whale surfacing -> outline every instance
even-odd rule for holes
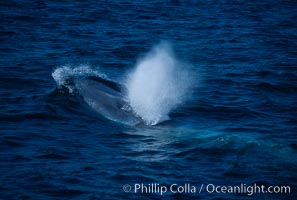
[[[135,125],[141,122],[139,118],[135,116],[130,108],[129,104],[124,100],[124,96],[116,87],[115,83],[104,80],[95,80],[87,78],[82,79],[76,79],[74,82],[76,87],[86,103],[92,108],[106,118],[117,122],[129,125]]]

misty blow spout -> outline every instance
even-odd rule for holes
[[[185,70],[181,68],[181,63],[176,60],[172,51],[169,45],[163,43],[152,49],[137,65],[135,71],[132,72],[128,78],[126,85],[128,93],[127,98],[136,115],[140,117],[149,125],[154,125],[158,123],[169,119],[169,115],[170,111],[183,102],[187,91],[190,85],[190,83]]]

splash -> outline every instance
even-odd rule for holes
[[[144,122],[148,125],[155,125],[161,122],[169,119],[169,115],[172,110],[185,101],[188,94],[189,89],[192,84],[192,80],[190,74],[186,71],[187,66],[176,59],[169,44],[162,43],[154,48],[142,59],[138,63],[134,71],[130,73],[124,84],[117,83],[111,80],[97,67],[96,69],[86,65],[76,66],[63,66],[55,69],[52,75],[59,88],[68,89],[69,93],[77,94],[81,95],[86,103],[92,108],[108,119],[126,124],[134,124]]]
[[[87,65],[82,65],[80,66],[73,67],[71,66],[63,66],[56,69],[54,71],[52,74],[52,76],[56,82],[56,85],[57,83],[58,87],[65,86],[69,91],[71,94],[74,90],[74,87],[70,85],[67,84],[67,81],[74,78],[81,78],[91,76],[99,77],[105,79],[107,79],[106,75],[94,69]]]
[[[173,54],[171,47],[167,44],[162,43],[154,48],[138,63],[135,70],[129,76],[126,84],[127,90],[127,99],[136,115],[140,117],[149,125],[154,125],[158,123],[169,119],[169,112],[185,100],[185,97],[191,83],[187,72],[182,68],[184,65],[176,60]]]

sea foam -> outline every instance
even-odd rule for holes
[[[92,76],[99,77],[105,79],[107,79],[107,76],[99,71],[94,69],[87,65],[73,66],[68,66],[66,65],[55,69],[53,73],[52,72],[52,76],[56,82],[56,83],[58,87],[65,86],[69,91],[71,94],[74,90],[74,89],[71,85],[67,85],[67,81],[74,78],[82,78]]]

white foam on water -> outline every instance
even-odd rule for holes
[[[76,67],[69,66],[65,65],[67,66],[63,66],[56,69],[54,71],[52,74],[52,76],[56,82],[56,83],[58,87],[65,86],[67,87],[70,93],[72,93],[74,89],[74,88],[71,87],[73,86],[67,85],[67,80],[75,78],[81,78],[85,77],[92,76],[100,77],[105,79],[107,78],[106,75],[96,70],[91,68],[90,66],[86,65],[74,66]]]

